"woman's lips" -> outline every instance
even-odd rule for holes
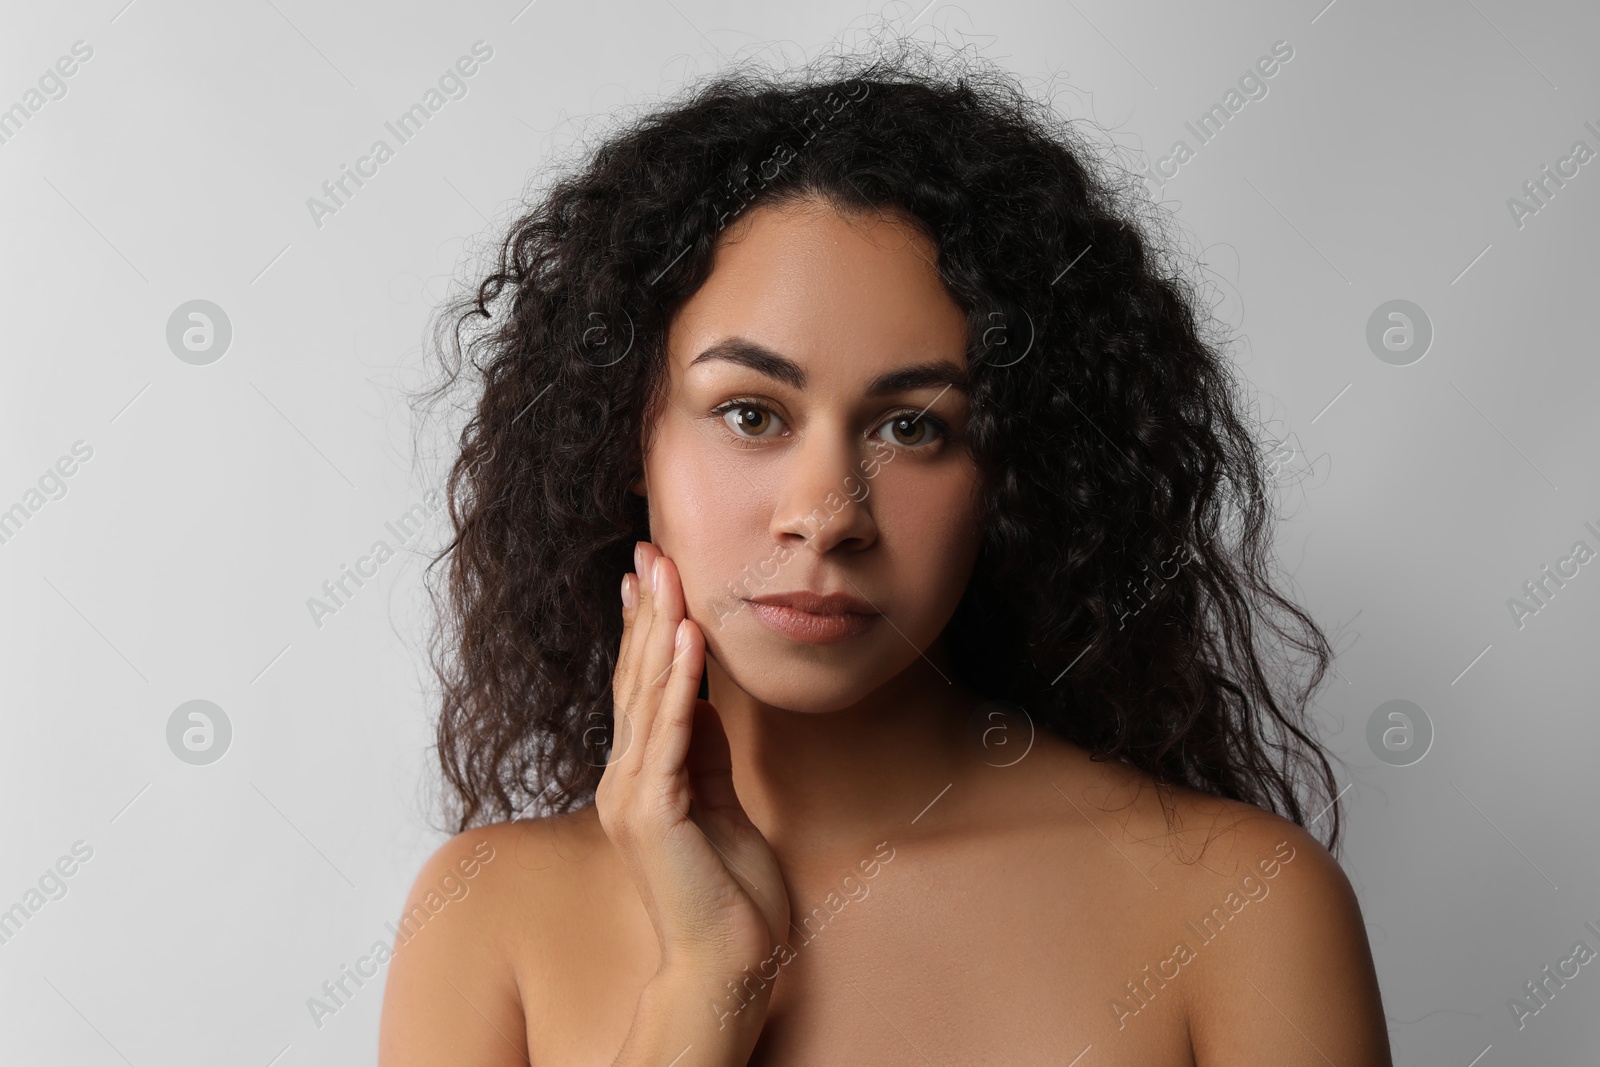
[[[793,607],[750,600],[746,602],[757,620],[771,630],[794,640],[817,644],[830,644],[850,639],[866,632],[881,615],[850,612],[821,614],[800,610]]]

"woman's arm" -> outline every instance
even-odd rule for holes
[[[1356,896],[1341,866],[1313,836],[1286,820],[1271,816],[1250,816],[1229,832],[1232,861],[1218,866],[1203,860],[1219,877],[1207,876],[1185,893],[1186,911],[1174,918],[1217,931],[1212,942],[1193,942],[1205,980],[1188,992],[1190,1035],[1197,1067],[1393,1067],[1374,963]]]
[[[444,844],[424,863],[397,921],[398,934],[388,966],[379,1042],[379,1067],[421,1067],[445,1063],[474,1067],[526,1067],[529,1061],[523,1007],[505,941],[506,903],[496,891],[498,867],[514,862],[506,837],[493,827],[461,833]]]

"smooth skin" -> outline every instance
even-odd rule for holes
[[[885,373],[965,362],[966,318],[938,282],[932,246],[903,218],[844,216],[815,204],[750,210],[723,234],[711,276],[671,323],[667,401],[644,427],[645,468],[635,489],[649,500],[652,542],[640,544],[618,606],[625,628],[613,681],[615,745],[593,806],[564,816],[497,823],[453,837],[424,864],[404,910],[426,918],[388,963],[380,1049],[383,1067],[416,1065],[1007,1064],[1389,1067],[1391,1063],[1376,975],[1356,897],[1341,867],[1305,829],[1253,807],[1177,788],[1162,799],[1142,771],[1089,756],[955,683],[942,635],[976,560],[975,467],[963,441],[968,399],[959,385],[923,374],[875,391]],[[851,592],[883,614],[864,634],[835,645],[807,645],[764,628],[738,596],[801,589]],[[484,842],[494,849],[461,896],[430,912],[429,893]]]

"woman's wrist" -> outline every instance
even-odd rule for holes
[[[742,1067],[747,1063],[765,1022],[772,984],[768,981],[763,989],[748,989],[730,980],[717,966],[680,965],[661,968],[642,990],[630,1033],[613,1067],[659,1066],[678,1058],[673,1067]]]
[[[680,963],[663,965],[647,985],[647,992],[660,1002],[678,1006],[692,1017],[708,1020],[718,1031],[747,1030],[758,1033],[764,1021],[774,982],[752,978],[748,967],[738,967],[714,961],[684,961]]]

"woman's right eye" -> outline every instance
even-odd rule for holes
[[[764,407],[748,402],[732,402],[717,409],[725,424],[737,436],[747,438],[759,438],[777,436],[782,423],[775,413]]]

